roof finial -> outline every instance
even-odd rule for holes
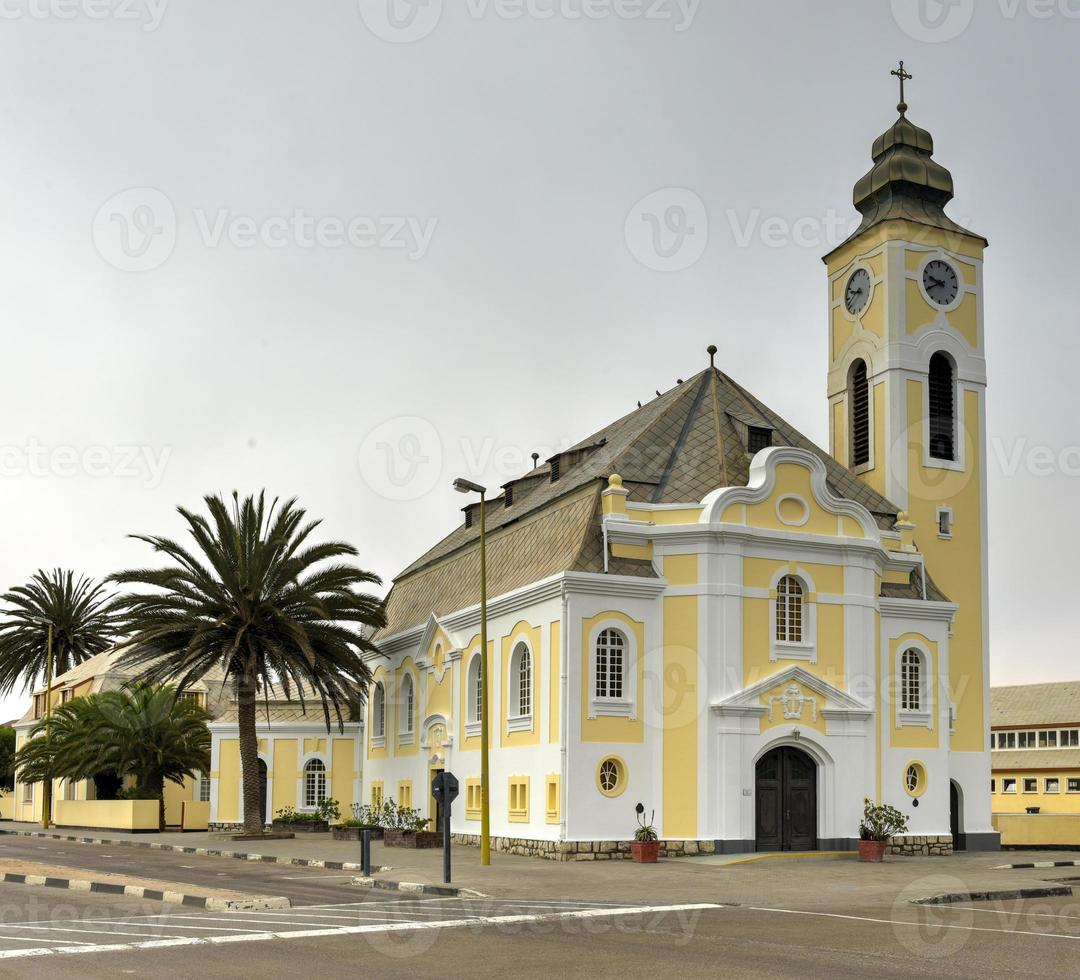
[[[905,114],[908,108],[905,98],[905,82],[913,79],[913,76],[905,70],[905,64],[902,59],[899,64],[899,69],[892,71],[891,74],[899,79],[900,83],[900,101],[897,107],[901,115]]]
[[[718,348],[714,345],[710,345],[707,349],[707,353],[709,354],[710,358],[710,367],[715,370],[715,358],[718,352]]]

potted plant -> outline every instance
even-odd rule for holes
[[[391,798],[382,805],[379,816],[379,822],[384,831],[383,838],[384,844],[389,847],[401,847],[417,849],[441,847],[443,843],[443,836],[441,832],[425,831],[430,820],[420,817],[419,810],[398,805]]]
[[[632,856],[635,863],[658,863],[660,846],[657,832],[653,823],[655,816],[654,810],[647,824],[644,820],[644,807],[638,811],[638,827],[635,832],[635,836],[630,845]]]
[[[907,819],[900,811],[890,805],[872,803],[869,799],[865,799],[863,816],[860,826],[859,861],[869,863],[881,863],[888,843],[893,836],[907,832]]]
[[[331,828],[333,839],[337,840],[360,841],[365,830],[370,831],[370,839],[375,840],[383,839],[384,830],[379,821],[380,808],[358,804],[352,804],[352,818],[341,822]]]

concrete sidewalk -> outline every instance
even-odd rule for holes
[[[783,902],[820,907],[850,907],[854,901],[877,905],[924,898],[944,892],[989,891],[1043,886],[1067,876],[1068,869],[1003,869],[1005,863],[1038,863],[1048,856],[1038,852],[998,852],[964,853],[948,858],[891,858],[879,866],[861,865],[847,854],[763,858],[759,855],[669,859],[650,867],[623,861],[559,863],[495,853],[490,867],[482,868],[477,847],[453,847],[453,884],[492,896],[650,903],[710,902],[756,904]],[[359,863],[359,843],[334,841],[327,835],[306,835],[288,840],[252,842],[232,841],[227,835],[202,832],[189,833],[137,834],[59,828],[45,833],[38,825],[5,822],[0,827],[0,842],[4,831],[19,831],[65,838],[96,838],[139,846],[172,845],[191,853],[196,849],[221,850],[312,864],[328,862]],[[375,876],[387,880],[440,884],[442,880],[442,851],[389,848],[373,843],[372,864],[388,868]],[[1056,860],[1080,859],[1080,853],[1056,853]]]

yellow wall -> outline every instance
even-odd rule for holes
[[[57,799],[54,803],[54,823],[58,826],[140,831],[157,831],[159,824],[159,803],[155,800],[77,801]]]
[[[298,761],[297,742],[295,738],[274,739],[274,751],[273,786],[271,806],[271,817],[286,807],[297,807],[297,795]]]
[[[1025,814],[1003,814],[995,813],[992,817],[993,826],[1001,835],[1001,844],[1009,846],[1025,846],[1029,847],[1052,846],[1065,846],[1080,847],[1080,815],[1050,814],[1029,815]]]
[[[994,770],[992,774],[997,786],[991,798],[993,813],[1024,813],[1027,807],[1040,807],[1044,814],[1051,813],[1080,815],[1080,793],[1068,793],[1068,779],[1080,779],[1080,770],[1073,769],[1028,771],[1022,770]],[[1056,794],[1044,792],[1046,777],[1060,779],[1060,792]],[[1017,791],[1014,795],[1002,792],[1004,778],[1016,778]],[[1036,778],[1038,789],[1036,793],[1024,793],[1024,778]]]
[[[342,816],[347,819],[349,806],[353,800],[353,781],[359,775],[354,766],[354,744],[352,739],[337,738],[332,740],[331,775],[328,791],[333,799],[337,800],[342,808]]]
[[[238,739],[222,739],[219,744],[218,801],[217,820],[223,823],[241,821],[239,790],[241,774],[241,768]]]
[[[689,596],[664,598],[663,771],[663,837],[668,838],[696,838],[697,828],[698,642],[698,597]]]
[[[939,656],[938,645],[919,633],[910,633],[889,642],[889,665],[894,686],[890,693],[890,744],[896,748],[930,749],[939,747],[938,715],[941,694],[937,680],[939,676]],[[923,666],[927,668],[927,685],[931,692],[932,730],[918,725],[898,728],[896,724],[899,688],[898,659],[901,652],[913,646],[921,646],[929,650],[931,663]]]

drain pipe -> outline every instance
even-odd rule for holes
[[[567,801],[569,797],[568,788],[568,735],[569,731],[568,704],[568,654],[569,604],[565,577],[562,586],[562,623],[560,631],[560,755],[560,837],[563,842],[567,839]],[[606,562],[606,541],[605,543],[605,564]]]

